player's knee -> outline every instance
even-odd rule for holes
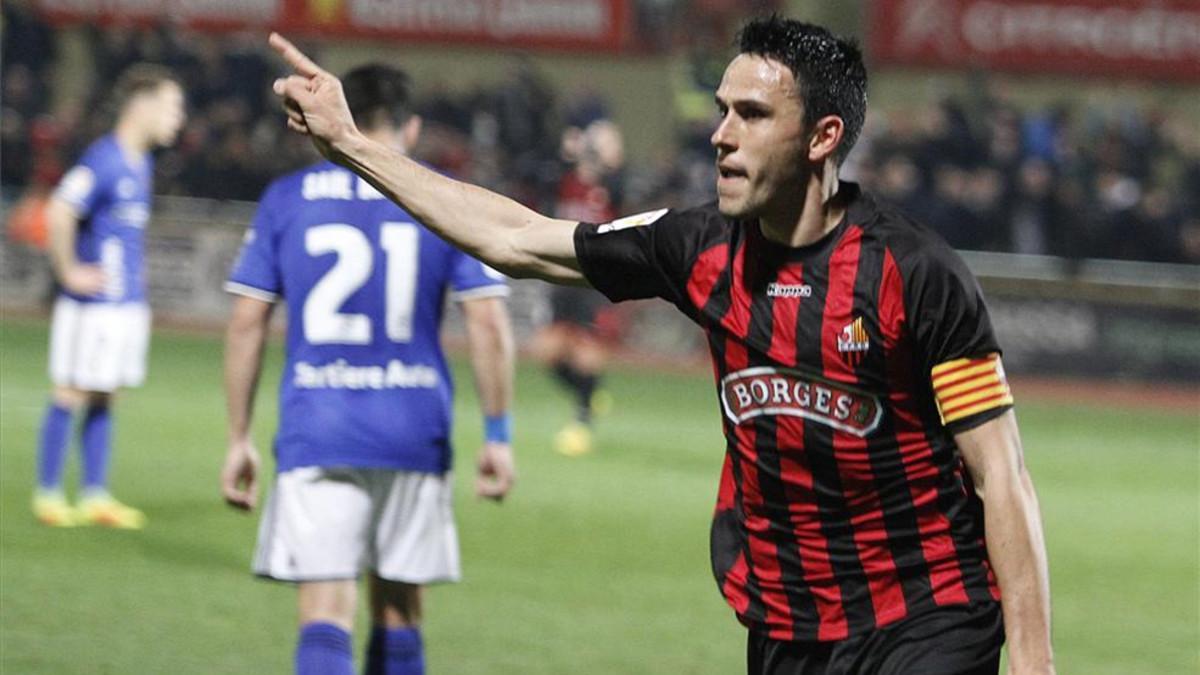
[[[414,627],[420,624],[422,615],[422,588],[418,585],[389,581],[377,577],[372,579],[371,593],[372,617],[375,625],[383,625],[389,628]]]
[[[90,402],[89,396],[89,392],[71,387],[63,386],[59,385],[54,387],[52,396],[54,403],[60,407],[76,411],[81,409]]]
[[[102,392],[95,391],[91,392],[87,392],[85,398],[88,409],[99,409],[109,407],[112,403],[115,397],[112,392]]]
[[[355,580],[324,582],[301,582],[298,587],[298,607],[299,623],[303,625],[317,622],[334,624],[348,631],[352,630],[355,616],[357,593]]]

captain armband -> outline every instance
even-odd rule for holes
[[[949,361],[935,366],[931,372],[933,392],[943,426],[992,409],[1013,405],[1013,398],[1003,368],[999,354],[993,353],[980,358],[965,358]]]

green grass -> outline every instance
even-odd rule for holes
[[[744,633],[720,599],[708,569],[707,530],[723,450],[709,376],[617,371],[608,382],[618,405],[599,427],[599,453],[572,460],[549,451],[548,439],[569,414],[569,405],[537,368],[523,365],[519,374],[517,437],[520,484],[502,507],[476,501],[470,494],[471,462],[480,434],[471,386],[459,375],[457,504],[466,580],[428,593],[425,636],[433,673],[739,673],[743,668]],[[288,673],[294,634],[294,596],[290,587],[254,580],[247,571],[257,521],[221,505],[216,476],[225,451],[219,341],[209,336],[158,335],[153,346],[150,383],[123,396],[117,414],[114,492],[150,514],[146,531],[52,530],[35,526],[28,512],[35,435],[46,398],[44,325],[10,320],[0,323],[0,673]],[[1028,458],[1041,494],[1052,566],[1059,673],[1186,673],[1200,670],[1200,439],[1195,415],[1058,405],[1024,400],[1019,411]],[[269,448],[279,352],[274,347],[258,405],[259,448]]]

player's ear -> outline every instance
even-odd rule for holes
[[[840,145],[844,135],[844,122],[841,117],[834,115],[828,115],[821,118],[814,124],[808,147],[808,160],[814,164],[824,164],[827,159],[833,156],[836,150]]]
[[[418,115],[414,114],[405,122],[401,129],[401,139],[405,148],[414,148],[419,137],[422,127],[422,118]]]

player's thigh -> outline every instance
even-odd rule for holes
[[[110,303],[84,303],[63,297],[56,302],[51,332],[50,374],[54,385],[86,391],[111,392],[119,387],[122,361],[121,354],[127,319],[121,310],[121,305]]]
[[[132,303],[122,307],[120,311],[122,331],[116,357],[119,363],[119,379],[121,386],[130,387],[140,386],[145,379],[151,328],[151,314],[149,306],[139,303]]]
[[[256,574],[286,581],[324,581],[356,579],[368,560],[372,544],[373,519],[375,510],[364,470],[315,467],[302,467],[279,473],[263,512],[254,564]]]
[[[82,309],[79,302],[60,296],[55,302],[52,312],[49,346],[49,373],[51,380],[57,387],[77,391],[71,380],[75,358],[77,335],[82,317]]]
[[[884,675],[905,675],[911,673],[920,673],[930,675],[994,675],[999,672],[1000,654],[1004,639],[1004,630],[999,603],[988,603],[979,605],[962,605],[942,608],[886,629],[886,638],[867,660],[868,672]]]
[[[400,471],[381,471],[376,474],[376,501],[380,506],[375,522],[373,571],[382,579],[418,585],[441,582],[457,581],[461,576],[458,536],[453,516],[451,475]]]

